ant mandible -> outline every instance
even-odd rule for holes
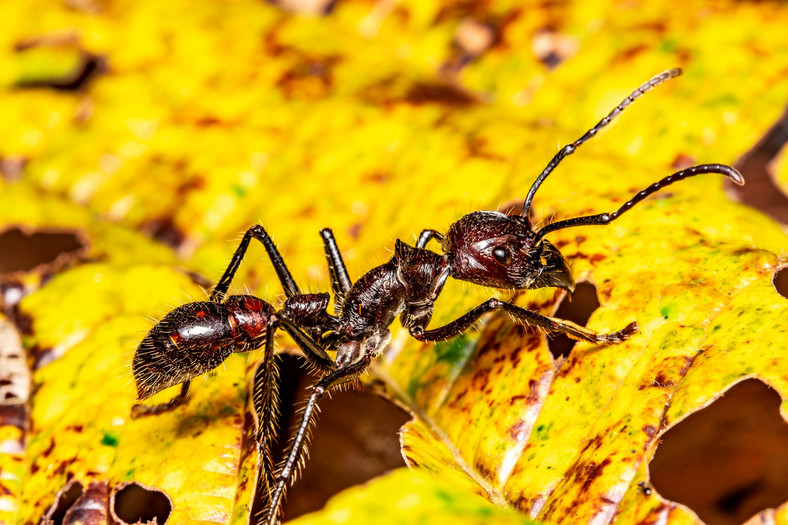
[[[705,173],[719,173],[742,185],[743,177],[733,167],[717,164],[702,164],[679,171],[641,190],[616,211],[558,221],[535,230],[528,217],[535,193],[554,168],[644,93],[681,73],[678,68],[661,73],[639,87],[578,140],[561,148],[536,179],[525,198],[521,216],[487,211],[470,212],[451,225],[445,235],[431,229],[422,231],[414,248],[397,239],[392,259],[368,272],[352,283],[331,230],[321,230],[334,298],[334,314],[328,313],[329,293],[301,293],[273,241],[260,224],[250,227],[208,300],[184,304],[170,312],[150,330],[135,352],[133,367],[139,401],[180,383],[180,393],[167,403],[151,406],[134,404],[132,417],[162,413],[186,401],[190,380],[215,368],[233,352],[245,352],[264,346],[264,356],[256,375],[255,402],[258,419],[257,443],[263,456],[257,492],[266,499],[265,524],[274,525],[281,519],[281,504],[287,487],[301,461],[317,403],[327,392],[356,379],[387,346],[391,338],[389,327],[397,316],[413,337],[420,341],[443,341],[464,333],[485,313],[504,309],[516,322],[598,344],[614,344],[625,340],[638,331],[635,321],[615,333],[599,334],[569,321],[548,317],[493,297],[445,326],[426,330],[433,314],[433,305],[449,277],[499,289],[518,290],[557,287],[573,293],[575,282],[562,254],[544,236],[569,227],[609,224],[651,194],[679,180]],[[282,463],[275,470],[270,450],[276,427],[277,370],[274,355],[274,335],[279,328],[287,332],[304,353],[305,358],[323,375],[312,388],[299,425]],[[287,297],[279,311],[262,299],[248,295],[225,295],[252,239],[263,243]],[[442,254],[425,248],[431,239],[442,243]],[[337,352],[333,360],[327,351]]]

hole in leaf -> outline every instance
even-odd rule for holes
[[[133,482],[120,486],[113,496],[112,507],[113,513],[116,518],[127,524],[148,523],[154,523],[161,525],[166,523],[172,511],[172,505],[168,497],[160,490],[143,486],[135,482]]]
[[[80,236],[71,232],[58,232],[36,231],[29,234],[18,228],[14,228],[0,233],[0,252],[3,256],[0,260],[0,274],[29,271],[45,265],[57,264],[67,258],[72,257],[84,250],[86,246]]]
[[[788,298],[788,266],[777,271],[774,276],[773,283],[776,290],[783,298]]]
[[[755,145],[736,162],[736,166],[742,173],[746,181],[745,186],[738,186],[726,180],[726,187],[736,195],[741,201],[762,211],[783,224],[788,224],[788,198],[773,181],[773,162],[788,141],[788,107],[783,114]]]
[[[788,425],[779,414],[780,396],[761,381],[749,379],[737,384],[709,406],[690,416],[666,432],[649,467],[652,485],[664,498],[687,505],[708,525],[730,525],[742,523],[761,510],[775,508],[788,500]]]
[[[57,500],[45,515],[42,521],[56,525],[61,525],[67,512],[83,494],[83,487],[79,482],[71,481],[64,488],[59,491]]]
[[[576,284],[575,292],[571,299],[567,296],[562,299],[556,312],[555,317],[571,321],[580,325],[585,326],[593,312],[600,306],[597,295],[595,286],[587,282],[580,282]],[[554,358],[567,357],[574,346],[576,342],[562,333],[548,339],[548,344],[551,352]]]
[[[320,401],[320,414],[312,435],[308,462],[295,483],[288,491],[283,515],[290,519],[322,508],[329,498],[343,489],[363,483],[392,469],[406,465],[400,451],[398,429],[411,418],[396,406],[371,392],[359,389],[336,392]],[[277,463],[282,457],[282,444],[287,444],[294,426],[298,424],[306,391],[318,378],[304,370],[303,358],[280,354],[280,383],[285,391],[281,392],[281,429],[275,453]],[[255,505],[253,512],[260,508]]]

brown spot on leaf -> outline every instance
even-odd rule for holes
[[[581,470],[579,468],[578,481],[582,482],[582,491],[585,492],[596,479],[601,476],[606,466],[611,463],[611,459],[609,457],[598,463],[591,461],[585,464]]]
[[[47,457],[49,456],[54,449],[55,445],[55,441],[54,437],[50,437],[50,443],[48,447],[42,453],[42,457],[46,458]]]
[[[687,154],[681,153],[676,156],[671,164],[671,168],[675,170],[683,170],[689,168],[695,164],[695,159]]]
[[[417,82],[412,85],[405,96],[405,100],[410,103],[415,105],[428,104],[439,104],[452,107],[461,107],[473,105],[477,102],[476,97],[457,86],[450,84],[429,83],[423,82]]]
[[[361,222],[356,222],[347,228],[347,232],[350,237],[355,240],[359,238],[363,226]]]
[[[18,79],[16,85],[21,88],[47,88],[62,91],[82,91],[86,89],[91,81],[101,74],[107,71],[106,61],[104,57],[90,53],[80,47],[78,39],[58,36],[42,36],[17,43],[14,49],[20,55],[39,53],[46,53],[53,62],[66,63],[73,61],[74,67],[66,71],[61,71],[54,75],[42,74],[32,74]],[[77,57],[74,61],[71,57]],[[23,62],[26,57],[22,56]]]
[[[646,433],[649,438],[649,439],[653,438],[657,430],[655,426],[651,425],[646,425],[642,427],[643,432]]]
[[[339,62],[339,56],[327,56],[325,57],[303,57],[303,60],[293,65],[291,69],[284,72],[277,81],[277,85],[288,98],[303,98],[315,100],[325,97],[333,84],[332,70],[335,64]]]
[[[604,254],[598,253],[593,255],[589,258],[590,263],[594,265],[595,265],[604,260],[608,257]]]
[[[16,156],[7,156],[5,157],[0,157],[0,177],[11,182],[19,180],[22,176],[24,169],[27,164],[28,160],[26,157]]]
[[[682,356],[684,362],[683,366],[679,370],[680,377],[684,377],[687,373],[689,369],[692,365],[696,357],[702,353],[703,353],[704,349],[700,349],[696,355],[692,356]]]
[[[579,43],[577,38],[561,33],[552,27],[545,27],[538,30],[534,35],[531,46],[533,52],[544,66],[548,69],[553,69],[569,58],[576,54],[579,47]]]
[[[179,248],[186,239],[186,235],[175,223],[173,217],[161,217],[148,220],[140,227],[141,231],[160,242],[175,249]]]
[[[526,395],[514,395],[516,396],[512,396],[509,400],[509,404],[512,405],[518,404],[520,401],[526,399]]]
[[[518,422],[512,426],[509,430],[509,435],[511,439],[518,443],[522,443],[526,441],[530,433],[531,425],[528,421],[523,420]]]
[[[675,386],[675,382],[666,378],[664,374],[661,371],[654,380],[651,385],[658,388],[668,388],[672,386]]]

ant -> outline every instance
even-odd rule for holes
[[[743,177],[733,167],[717,164],[702,164],[679,171],[641,190],[616,211],[558,221],[537,229],[530,223],[529,212],[536,190],[560,162],[601,130],[645,92],[682,73],[677,68],[653,77],[634,91],[578,140],[563,147],[546,166],[528,191],[520,216],[490,211],[471,212],[451,225],[445,235],[429,228],[421,232],[414,247],[397,239],[393,257],[352,283],[331,229],[321,230],[334,298],[334,314],[328,313],[329,293],[301,293],[271,237],[261,225],[252,226],[245,234],[208,301],[191,302],[174,309],[152,328],[134,353],[133,368],[139,401],[180,383],[180,393],[167,403],[151,406],[134,404],[132,417],[161,413],[186,402],[190,380],[215,368],[233,352],[246,352],[264,346],[264,355],[255,376],[254,403],[258,419],[257,442],[264,459],[258,483],[258,497],[266,498],[265,524],[274,525],[281,520],[281,505],[288,485],[303,458],[318,401],[328,392],[357,379],[392,340],[389,327],[398,315],[403,326],[419,341],[444,341],[464,333],[486,313],[503,309],[517,322],[576,339],[605,345],[623,342],[639,330],[634,321],[615,333],[599,334],[569,321],[548,317],[493,297],[445,326],[427,329],[433,314],[433,306],[449,277],[499,289],[518,290],[557,287],[571,294],[576,286],[566,261],[557,248],[545,238],[550,233],[571,227],[609,224],[651,194],[675,182],[700,174],[719,173],[742,185]],[[287,332],[322,376],[313,386],[298,427],[281,464],[275,469],[270,450],[277,426],[276,401],[278,381],[274,350],[274,335],[279,328]],[[225,295],[252,239],[262,242],[287,296],[282,308],[278,310],[264,300],[250,295]],[[426,249],[431,240],[441,242],[442,254]],[[337,352],[334,359],[327,352]]]

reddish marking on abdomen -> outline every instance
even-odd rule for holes
[[[201,318],[205,317],[206,313],[204,310],[198,310],[195,315],[199,318]]]
[[[250,310],[255,311],[259,311],[263,309],[264,302],[256,297],[246,297],[244,300],[244,307]]]

